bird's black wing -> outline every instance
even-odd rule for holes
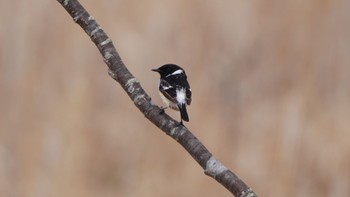
[[[167,84],[175,88],[175,89],[171,90],[168,91],[170,91],[174,94],[175,100],[176,102],[176,89],[181,89],[185,89],[186,91],[186,104],[189,105],[191,104],[192,98],[192,93],[190,87],[190,86],[187,80],[187,76],[184,74],[181,74],[177,75],[170,75],[164,79],[162,80],[166,81]]]
[[[177,103],[176,98],[176,85],[173,85],[171,84],[166,80],[161,79],[160,81],[159,90],[167,99],[174,103]]]
[[[192,93],[190,88],[186,89],[186,101],[187,105],[190,105],[192,100]]]

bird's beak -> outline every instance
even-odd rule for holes
[[[158,69],[152,69],[152,71],[156,72],[160,72],[159,71]]]

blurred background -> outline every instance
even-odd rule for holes
[[[82,4],[96,19],[112,39],[124,62],[157,104],[162,105],[157,90],[159,76],[149,70],[167,63],[176,63],[185,68],[193,91],[193,101],[189,109],[190,121],[186,125],[207,147],[214,155],[248,184],[260,196],[350,196],[350,23],[350,1],[342,0],[317,1],[313,0],[301,1],[289,0],[249,1],[225,0],[221,1],[119,0],[81,0]],[[204,175],[203,171],[182,147],[145,119],[116,82],[108,76],[107,69],[96,47],[57,1],[1,0],[0,5],[0,110],[0,196],[11,197],[106,196],[170,196],[232,196],[227,190],[212,179]],[[179,118],[178,112],[167,111],[175,119]]]

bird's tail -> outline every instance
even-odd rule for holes
[[[178,105],[181,116],[181,119],[187,122],[189,121],[188,112],[187,114],[186,105],[185,103],[181,104]]]

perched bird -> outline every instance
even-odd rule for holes
[[[160,75],[159,92],[162,99],[166,106],[164,109],[168,107],[175,110],[180,111],[181,119],[181,124],[183,124],[182,121],[183,120],[187,122],[189,121],[188,112],[187,114],[186,106],[191,104],[191,97],[192,93],[189,85],[185,71],[180,67],[174,64],[167,64],[162,66],[157,69],[152,69],[152,71],[158,72]]]

